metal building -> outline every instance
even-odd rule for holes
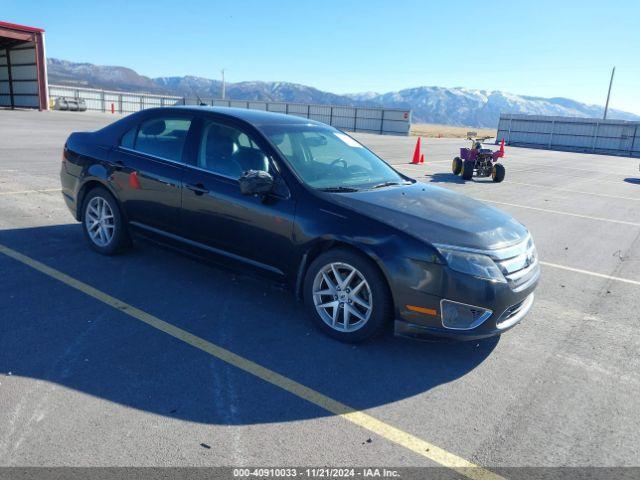
[[[48,92],[44,35],[44,30],[39,28],[31,27],[0,21],[0,107],[19,108],[36,108],[45,111],[48,107]]]
[[[640,157],[640,122],[630,121],[569,117],[514,114],[501,114],[498,127],[496,141],[499,142],[504,138],[507,145],[550,149],[635,157]]]

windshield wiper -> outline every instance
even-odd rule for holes
[[[337,186],[333,187],[327,187],[318,189],[321,191],[328,192],[355,192],[359,191],[359,189],[352,187]]]
[[[389,186],[400,185],[407,185],[411,183],[409,182],[400,182],[392,181],[388,181],[373,186],[372,189],[381,188]]]

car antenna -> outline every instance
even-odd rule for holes
[[[202,100],[199,95],[192,86],[188,87],[190,88],[192,92],[196,97],[199,106],[208,106],[208,104],[202,101]]]
[[[196,92],[196,96],[199,103],[199,106],[209,106],[204,102],[203,102],[199,95]]]

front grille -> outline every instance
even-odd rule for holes
[[[499,326],[510,319],[511,318],[516,314],[517,314],[522,307],[522,306],[525,301],[524,299],[523,301],[516,304],[506,309],[505,311],[500,317],[497,322],[498,327]]]
[[[515,291],[519,291],[528,287],[537,276],[539,269],[537,253],[535,246],[531,237],[529,236],[524,241],[514,246],[499,250],[488,252],[502,272],[511,288]]]
[[[498,319],[496,322],[496,326],[500,329],[505,329],[518,322],[530,309],[535,295],[532,293],[522,301],[506,309]]]

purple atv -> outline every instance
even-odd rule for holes
[[[505,167],[496,161],[504,156],[504,145],[497,151],[482,148],[481,140],[472,140],[472,148],[460,148],[460,157],[455,157],[452,163],[452,170],[455,176],[461,173],[464,180],[471,180],[474,174],[479,177],[487,177],[491,176],[493,181],[497,183],[502,182],[505,176]]]

